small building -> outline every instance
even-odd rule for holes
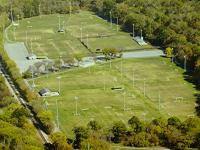
[[[60,29],[59,28],[58,33],[65,33],[65,30],[64,29]]]
[[[37,56],[33,54],[31,54],[25,58],[29,59],[27,60],[36,60],[37,58]]]
[[[134,37],[134,41],[135,39],[137,43],[142,46],[147,45],[149,45],[143,40],[145,39],[141,36],[142,37],[136,36],[138,37]]]
[[[45,97],[59,96],[59,93],[57,92],[52,92],[48,89],[46,88],[44,88],[40,90],[39,93],[40,96]]]

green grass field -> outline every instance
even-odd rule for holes
[[[61,127],[68,135],[72,136],[72,127],[80,125],[85,125],[92,119],[98,120],[99,122],[107,127],[115,121],[121,120],[126,124],[128,119],[134,115],[138,116],[141,120],[150,120],[161,116],[165,118],[174,115],[179,117],[182,119],[195,114],[195,99],[194,95],[196,91],[192,85],[183,79],[183,70],[173,64],[172,65],[168,59],[160,58],[146,58],[142,59],[114,60],[111,65],[111,70],[109,63],[94,66],[90,68],[70,70],[64,72],[51,74],[48,76],[44,76],[40,77],[35,80],[37,86],[36,89],[38,91],[42,88],[46,87],[53,91],[58,91],[58,80],[56,77],[61,76],[61,96],[46,98],[49,104],[48,109],[52,111],[56,117],[56,99],[58,100],[58,104]],[[81,116],[75,116],[75,96],[79,96],[78,105],[78,111]],[[111,90],[112,87],[123,87],[125,90],[119,91]],[[160,94],[160,112],[159,109],[159,92]],[[146,96],[144,96],[144,86],[145,88],[145,92]],[[125,105],[126,111],[124,111],[124,103]]]
[[[152,46],[139,46],[132,38],[129,34],[121,31],[117,32],[117,27],[114,23],[111,29],[110,23],[95,15],[90,12],[84,11],[79,12],[81,13],[74,14],[70,17],[69,15],[60,15],[61,28],[64,25],[66,31],[65,34],[58,33],[59,19],[58,14],[30,18],[21,20],[18,27],[13,26],[9,28],[8,33],[8,38],[12,41],[27,42],[27,44],[29,51],[33,50],[34,53],[40,56],[47,56],[54,59],[60,56],[64,57],[72,57],[76,54],[80,54],[86,56],[90,53],[88,49],[81,43],[81,32],[80,28],[82,28],[82,39],[86,46],[88,42],[89,49],[94,52],[98,49],[116,47],[114,48],[126,50],[146,48]],[[98,35],[107,35],[108,37],[99,38]],[[87,34],[89,38],[87,43]]]

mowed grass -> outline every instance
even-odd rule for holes
[[[83,41],[86,46],[88,42],[89,50],[94,52],[98,49],[109,48],[115,48],[124,50],[131,49],[137,49],[146,48],[152,46],[139,46],[132,38],[129,34],[121,31],[117,32],[117,25],[113,24],[112,29],[110,23],[103,19],[90,12],[84,11],[80,11],[80,13],[74,14],[70,16],[68,14],[64,15],[60,15],[61,27],[65,27],[66,32],[63,34],[57,32],[59,27],[59,14],[40,16],[21,20],[18,27],[11,26],[8,31],[8,38],[12,41],[27,42],[27,46],[30,52],[33,50],[34,53],[40,56],[47,56],[54,59],[62,56],[63,58],[68,57],[72,57],[77,54],[85,56],[89,55],[89,51],[81,42],[81,27],[82,29],[82,35]],[[98,35],[104,35],[108,37],[99,38]],[[89,37],[87,43],[87,35]]]
[[[81,125],[86,125],[89,121],[94,119],[99,121],[104,126],[109,127],[114,121],[122,121],[127,124],[127,120],[134,115],[138,116],[141,120],[149,120],[160,117],[166,118],[170,116],[177,116],[182,119],[195,114],[195,99],[194,95],[196,91],[192,85],[183,79],[183,70],[170,63],[169,59],[159,58],[145,58],[143,59],[116,60],[111,63],[111,70],[109,63],[94,66],[90,68],[86,68],[71,70],[64,72],[51,74],[48,76],[44,76],[40,77],[35,80],[37,86],[36,89],[38,91],[42,88],[48,88],[53,91],[58,91],[59,84],[57,77],[61,76],[61,95],[58,97],[52,97],[46,98],[49,104],[48,109],[51,110],[56,118],[56,100],[58,100],[59,116],[59,120],[61,124],[61,129],[71,136],[73,127]],[[75,96],[78,96],[78,110],[79,116],[75,116]],[[112,87],[121,87],[125,90],[111,90]],[[159,94],[160,96],[160,112],[159,109]],[[176,100],[177,97],[183,97],[177,100]],[[145,88],[145,97],[144,94],[144,86]],[[124,104],[126,109],[124,112]]]

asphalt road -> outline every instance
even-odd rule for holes
[[[143,51],[129,52],[124,52],[122,58],[126,59],[133,58],[143,58],[154,57],[158,57],[163,55],[163,51],[161,50],[156,49],[154,50],[147,50]]]
[[[25,57],[29,56],[28,50],[27,49],[24,43],[22,42],[16,42],[12,43],[6,43],[4,44],[4,48],[6,51],[9,57],[14,61],[15,61],[15,62],[20,70],[21,73],[24,72],[29,69],[30,66],[37,62],[39,62],[39,60],[35,59],[37,60],[29,60]]]

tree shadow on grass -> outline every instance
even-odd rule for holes
[[[195,79],[194,81],[193,74],[193,73],[188,71],[188,72],[183,73],[184,79],[188,82],[192,83],[195,87],[194,88],[198,91],[200,91],[200,85]],[[196,99],[196,108],[195,106],[197,116],[199,116],[200,118],[200,93],[198,93],[194,94],[194,95]]]
[[[200,118],[200,94],[195,94],[196,99],[197,98],[196,102],[197,106],[195,107],[197,116],[199,116]]]

